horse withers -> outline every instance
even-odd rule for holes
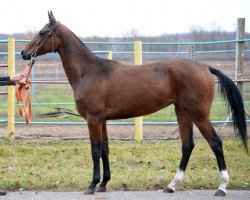
[[[174,103],[182,145],[182,158],[177,173],[172,182],[164,188],[164,192],[174,192],[177,183],[182,182],[187,165],[194,146],[193,133],[193,125],[196,125],[212,149],[216,157],[221,177],[220,186],[214,195],[221,196],[226,195],[226,187],[229,181],[229,177],[226,166],[223,153],[222,142],[213,127],[211,123],[209,115],[214,94],[215,83],[213,75],[217,76],[220,82],[220,91],[228,102],[228,107],[231,113],[235,130],[240,136],[246,150],[248,149],[247,134],[244,104],[240,93],[234,82],[220,71],[207,65],[194,61],[181,59],[165,61],[149,64],[137,66],[129,65],[125,65],[115,61],[100,58],[96,56],[80,41],[76,35],[65,26],[59,23],[54,17],[52,12],[49,12],[49,23],[44,26],[22,52],[23,59],[31,59],[32,56],[40,56],[50,52],[57,52],[60,56],[67,77],[74,92],[74,98],[77,110],[82,117],[87,121],[91,144],[92,157],[94,166],[92,182],[85,191],[85,194],[93,194],[95,191],[102,192],[106,191],[106,186],[111,177],[109,161],[108,135],[106,125],[107,120],[130,118],[150,114],[168,106]],[[96,190],[96,186],[100,181],[100,159],[102,159],[103,165],[103,176],[102,181]]]

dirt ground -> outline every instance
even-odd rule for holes
[[[15,137],[42,138],[57,138],[70,139],[85,138],[89,138],[88,130],[86,125],[16,125],[15,130]],[[162,140],[179,139],[179,131],[177,125],[143,125],[143,138],[146,140],[153,140],[155,139]],[[107,125],[108,129],[108,134],[110,139],[127,140],[134,140],[134,131],[135,129],[134,125]],[[230,125],[226,125],[220,124],[222,125],[214,125],[215,129],[219,135],[223,137],[228,136],[234,136],[234,128]],[[0,125],[0,137],[7,136],[7,125]],[[194,137],[201,137],[201,135],[195,126],[194,131]],[[248,125],[248,133],[250,132],[250,128]]]

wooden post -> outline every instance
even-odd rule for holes
[[[135,120],[135,138],[136,142],[141,142],[143,139],[143,117],[136,117]],[[141,65],[142,63],[142,42],[140,41],[135,41],[134,44],[134,64],[137,65]]]
[[[235,68],[236,72],[235,73],[235,80],[239,80],[243,78],[243,74],[244,58],[244,42],[240,41],[238,41],[236,44],[236,64]],[[236,40],[242,40],[245,39],[245,18],[238,18],[237,21],[237,29]],[[238,86],[240,91],[243,97],[243,82],[237,82],[237,86]]]
[[[8,86],[8,136],[10,140],[14,139],[15,123],[15,86]],[[8,76],[13,76],[15,73],[15,38],[8,38]]]
[[[195,59],[194,56],[194,47],[195,46],[191,45],[189,47],[189,52],[188,59],[190,60],[194,60]]]
[[[112,60],[112,52],[110,51],[107,56],[107,59]]]
[[[244,56],[244,42],[237,42],[236,45],[236,51],[235,70],[235,80],[239,80],[243,78],[243,74]],[[236,40],[240,40],[244,39],[245,31],[245,18],[238,18],[237,21],[237,27]],[[243,98],[243,82],[236,82],[237,85],[241,93],[241,94]],[[226,125],[226,123],[224,123],[219,130],[219,134],[221,133],[223,129]],[[231,117],[232,119],[232,114],[233,113],[229,112],[226,121],[228,121]]]

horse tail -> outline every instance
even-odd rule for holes
[[[247,152],[248,152],[248,141],[246,119],[245,114],[245,110],[242,97],[240,92],[238,88],[232,80],[227,76],[221,72],[221,71],[211,67],[209,67],[210,72],[218,77],[219,81],[219,91],[228,102],[227,105],[228,112],[231,111],[231,112],[234,128],[235,133],[240,136],[244,146]]]

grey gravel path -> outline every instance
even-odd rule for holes
[[[168,193],[164,193],[161,191],[118,191],[102,193],[96,193],[93,195],[84,195],[83,192],[63,192],[41,191],[32,191],[14,192],[10,192],[5,196],[0,196],[0,200],[80,200],[78,199],[85,200],[141,200],[160,200],[164,199],[171,200],[214,200],[218,199],[225,200],[250,200],[250,190],[239,191],[241,190],[228,190],[228,195],[224,197],[217,197],[213,196],[216,190],[191,190],[189,191],[177,191],[172,194]]]

